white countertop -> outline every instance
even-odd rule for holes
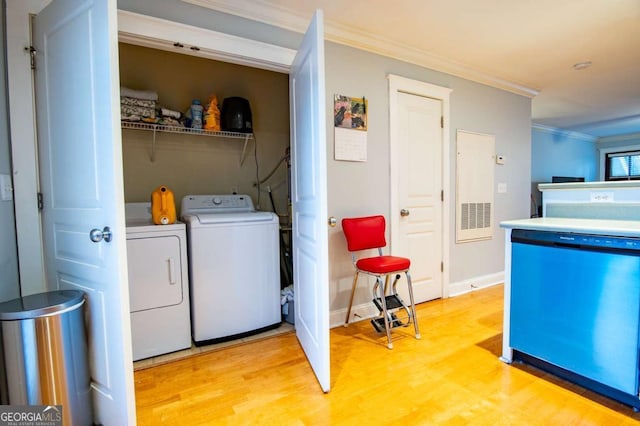
[[[578,182],[556,183],[540,183],[538,187],[540,191],[563,190],[600,190],[623,189],[640,189],[640,184],[638,181],[596,181],[592,182]]]
[[[549,217],[514,220],[504,221],[500,223],[501,228],[535,230],[578,233],[617,236],[640,237],[640,221],[613,220],[591,219],[559,218]]]

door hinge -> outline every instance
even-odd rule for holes
[[[441,265],[441,272],[444,272],[444,264],[442,261],[440,267]]]
[[[37,207],[39,211],[42,211],[43,209],[43,194],[40,192],[38,192],[37,195]]]
[[[445,117],[441,116],[441,128],[444,128],[444,118]]]
[[[444,190],[441,190],[441,202],[445,201],[444,200]]]
[[[36,51],[35,47],[31,46],[27,47],[25,47],[24,50],[29,52],[30,58],[30,66],[32,70],[36,70],[36,55],[37,51]]]

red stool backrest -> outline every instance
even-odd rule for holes
[[[369,249],[386,247],[385,232],[385,218],[381,215],[374,216],[351,218],[346,218],[342,219],[342,225],[343,231],[347,240],[348,250],[351,252]]]

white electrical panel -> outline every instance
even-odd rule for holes
[[[457,160],[456,167],[457,171],[456,188],[456,242],[463,242],[493,238],[494,168],[496,163],[495,146],[495,136],[458,130],[457,135]]]

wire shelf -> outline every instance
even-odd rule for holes
[[[201,129],[195,129],[184,127],[172,126],[148,123],[140,122],[134,122],[122,121],[122,128],[127,129],[151,131],[155,131],[167,133],[184,134],[198,135],[203,136],[218,137],[242,139],[242,140],[254,138],[252,133],[243,133],[223,131],[212,131]]]
[[[245,133],[222,131],[212,131],[201,129],[194,129],[185,127],[171,126],[140,122],[121,121],[121,125],[122,129],[150,131],[153,133],[150,161],[155,162],[155,154],[156,136],[157,132],[166,133],[191,135],[223,138],[232,139],[240,139],[244,141],[240,162],[241,166],[243,164],[245,157],[247,145],[249,140],[254,138],[253,133]]]

